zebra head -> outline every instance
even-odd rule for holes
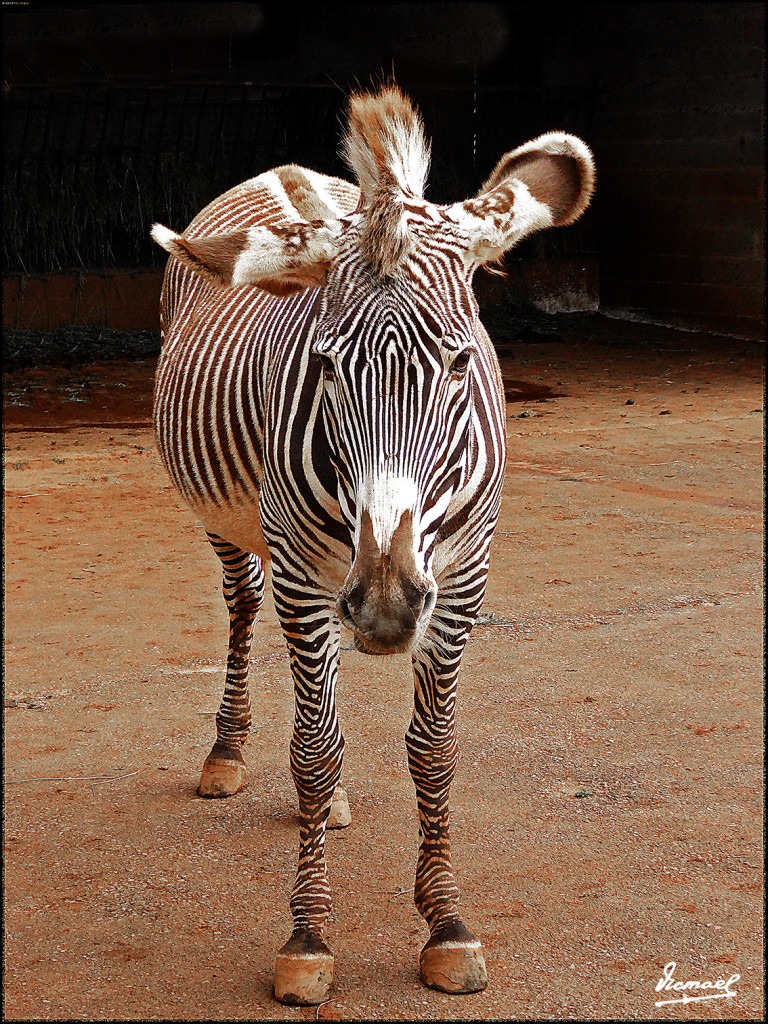
[[[303,221],[250,228],[211,238],[183,238],[156,226],[154,239],[190,266],[228,285],[253,285],[281,295],[311,287],[320,289],[311,352],[317,361],[323,415],[330,444],[329,456],[337,475],[340,511],[350,529],[353,557],[338,597],[338,616],[353,630],[358,648],[368,653],[392,653],[411,649],[425,632],[436,600],[435,555],[440,541],[451,543],[441,531],[455,499],[471,506],[472,459],[484,442],[472,432],[473,410],[495,384],[494,370],[480,342],[472,277],[478,266],[498,260],[523,237],[538,229],[573,223],[587,207],[595,181],[591,153],[579,139],[562,133],[549,133],[505,155],[474,199],[442,206],[423,199],[430,152],[419,115],[395,87],[351,97],[343,153],[361,189],[356,211],[334,216],[317,174],[312,208]]]

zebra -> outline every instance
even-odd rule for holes
[[[355,649],[369,655],[411,654],[415,703],[405,739],[418,810],[419,846],[413,899],[431,934],[420,954],[421,979],[429,987],[451,993],[480,992],[488,982],[482,946],[460,917],[449,842],[449,792],[458,761],[455,715],[460,659],[485,593],[491,540],[499,512],[506,453],[506,408],[498,359],[480,319],[471,281],[478,266],[492,264],[530,232],[574,222],[589,204],[596,176],[591,151],[579,138],[553,131],[504,154],[474,198],[443,205],[424,199],[430,152],[420,113],[395,84],[349,96],[341,151],[355,183],[290,164],[275,168],[232,188],[204,208],[181,234],[155,223],[151,235],[169,254],[161,300],[162,348],[155,379],[154,421],[159,454],[174,484],[201,522],[221,563],[230,627],[225,689],[216,720],[216,740],[203,766],[198,793],[212,797],[234,795],[245,783],[243,748],[251,723],[247,678],[254,623],[264,598],[264,563],[271,562],[273,599],[287,645],[296,699],[289,762],[298,797],[300,848],[291,899],[292,935],[275,956],[274,994],[282,1003],[312,1005],[327,1000],[333,978],[333,956],[323,936],[332,902],[325,864],[325,829],[349,824],[348,800],[340,784],[344,744],[335,702],[342,625],[351,632]]]

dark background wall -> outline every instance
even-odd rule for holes
[[[600,193],[595,208],[595,231],[599,240],[602,304],[609,307],[640,307],[681,321],[764,322],[764,4],[642,4],[590,5],[589,31],[584,31],[584,9],[572,4],[545,50],[545,81],[560,86],[574,80],[594,97],[589,137],[599,161]]]
[[[527,241],[510,259],[506,291],[488,293],[511,302],[554,296],[550,309],[600,305],[663,320],[754,335],[764,325],[763,286],[764,256],[763,3],[569,5],[543,3],[228,4],[30,5],[4,8],[4,262],[16,301],[6,301],[6,324],[21,308],[20,289],[50,288],[50,272],[116,269],[161,267],[163,257],[147,243],[148,226],[156,219],[180,229],[208,201],[229,186],[282,162],[299,162],[328,173],[345,174],[337,154],[340,116],[347,90],[392,72],[421,107],[434,147],[429,197],[439,202],[463,198],[477,188],[502,152],[548,129],[575,131],[594,148],[599,184],[593,207],[579,224]],[[537,280],[514,271],[521,265],[539,267]]]

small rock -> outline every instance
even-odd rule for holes
[[[582,798],[589,797],[593,796],[593,792],[586,789],[580,789],[574,793],[574,798]]]
[[[629,406],[630,405],[634,405],[634,400],[630,398],[631,399],[626,400],[625,405]]]

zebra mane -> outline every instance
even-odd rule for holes
[[[341,153],[360,186],[362,219],[361,250],[377,276],[388,277],[396,273],[407,253],[410,245],[403,203],[407,197],[422,198],[429,166],[429,144],[426,139],[421,118],[406,96],[395,85],[383,87],[378,93],[355,93],[349,98],[347,127],[342,143]]]

